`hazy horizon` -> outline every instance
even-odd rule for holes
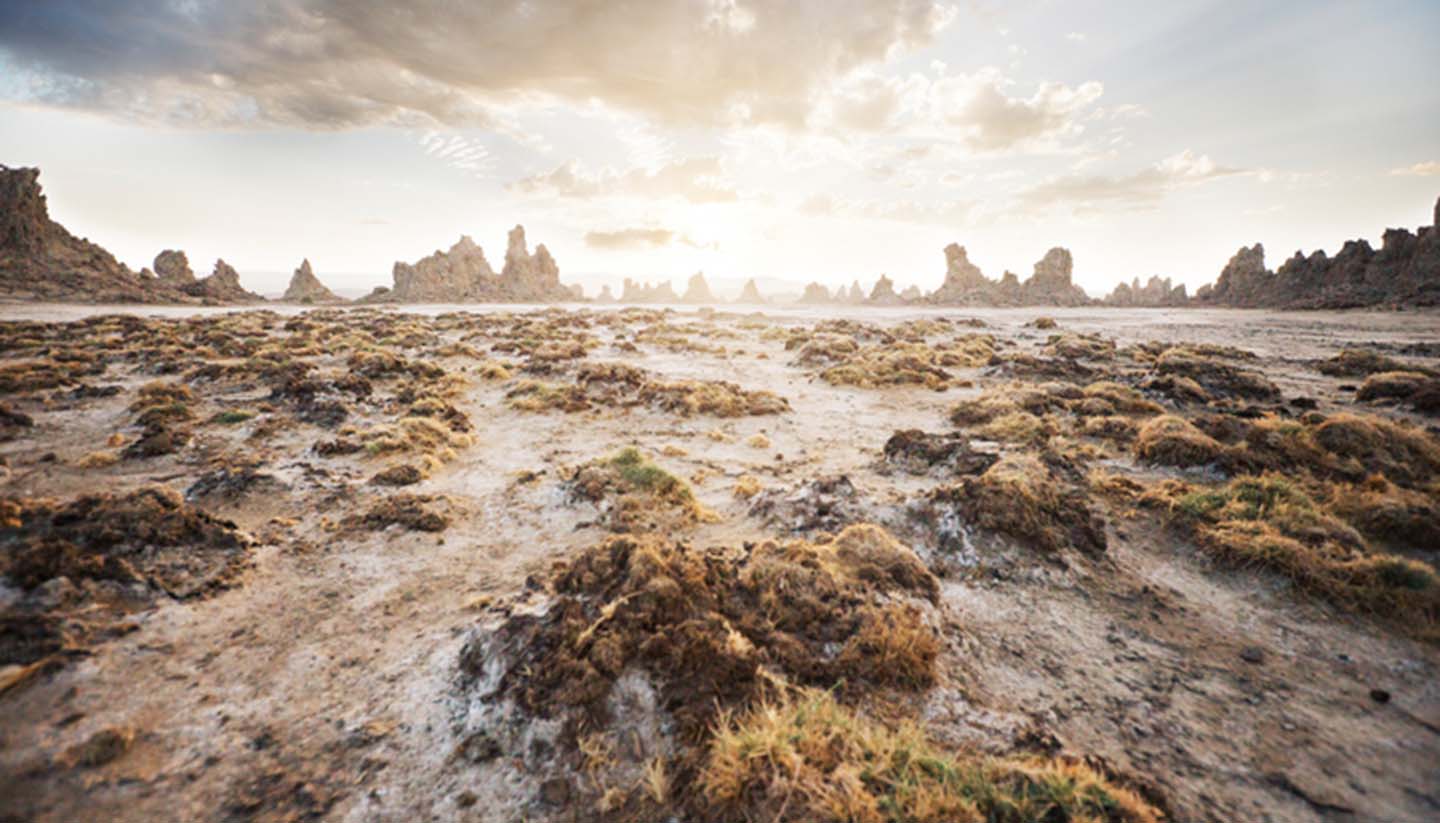
[[[1052,245],[1074,252],[1076,284],[1101,297],[1117,283],[1159,274],[1195,288],[1212,280],[1239,246],[1263,242],[1272,268],[1297,250],[1335,252],[1345,240],[1429,224],[1440,182],[1440,91],[1423,79],[1438,76],[1440,54],[1427,42],[1440,27],[1440,6],[1426,2],[1245,4],[1235,2],[950,4],[911,0],[768,4],[723,1],[639,4],[622,20],[579,3],[412,4],[404,14],[381,4],[294,0],[247,4],[64,1],[41,4],[0,1],[0,163],[39,166],[54,218],[139,269],[164,248],[184,248],[199,275],[222,256],[257,290],[276,291],[303,257],[330,287],[353,291],[389,283],[389,270],[471,235],[498,268],[507,229],[519,222],[555,255],[565,281],[670,280],[679,291],[696,270],[712,279],[871,284],[880,275],[930,291],[944,276],[943,246],[958,241],[991,279],[1009,269],[1024,277]]]

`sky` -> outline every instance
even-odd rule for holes
[[[1435,0],[1244,0],[935,2],[931,0],[605,0],[461,2],[457,0],[0,0],[0,164],[40,167],[53,217],[139,269],[164,248],[184,248],[200,275],[222,256],[252,289],[278,292],[303,257],[330,286],[353,291],[389,283],[389,269],[472,235],[498,269],[508,228],[520,223],[557,258],[564,280],[593,286],[627,277],[683,283],[698,270],[715,282],[871,283],[879,275],[932,290],[944,279],[944,245],[958,241],[989,277],[1010,269],[1024,277],[1052,245],[1072,249],[1076,282],[1098,297],[1118,282],[1160,274],[1195,287],[1212,280],[1239,246],[1264,242],[1272,268],[1298,249],[1336,251],[1344,240],[1430,223],[1440,182],[1440,9]]]

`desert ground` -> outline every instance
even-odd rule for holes
[[[1288,313],[1214,310],[1002,310],[502,307],[276,310],[116,309],[25,304],[0,311],[0,820],[516,821],[557,820],[1423,821],[1440,817],[1440,434],[1440,315],[1433,312]]]

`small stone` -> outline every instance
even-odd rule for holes
[[[456,805],[462,808],[469,808],[477,804],[478,798],[476,794],[468,790],[460,793],[456,798]]]
[[[1390,692],[1383,689],[1375,688],[1370,690],[1369,695],[1372,700],[1377,703],[1384,704],[1389,702],[1391,698]]]
[[[1242,649],[1239,654],[1240,658],[1246,662],[1254,664],[1260,664],[1264,662],[1265,655],[1263,649],[1255,646],[1247,646]]]

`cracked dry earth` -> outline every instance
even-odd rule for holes
[[[475,820],[708,819],[698,803],[664,794],[623,768],[589,768],[577,748],[585,738],[554,717],[512,718],[510,733],[484,724],[493,693],[461,661],[518,618],[554,607],[557,568],[626,529],[704,549],[790,539],[821,541],[855,523],[877,524],[910,550],[939,582],[931,625],[940,641],[925,687],[905,694],[844,690],[847,706],[884,722],[915,722],[938,747],[979,757],[1081,758],[1176,821],[1420,821],[1440,818],[1440,650],[1433,568],[1440,550],[1424,523],[1440,509],[1435,408],[1414,395],[1356,399],[1369,374],[1440,372],[1440,316],[1426,314],[1061,310],[1054,330],[1034,328],[1038,310],[680,312],[612,309],[318,310],[104,315],[72,308],[6,307],[0,327],[0,564],[0,820]],[[1280,565],[1210,551],[1206,527],[1154,496],[1177,481],[1202,494],[1259,471],[1228,459],[1140,460],[1133,430],[1161,413],[1196,421],[1221,448],[1259,454],[1254,426],[1301,433],[1352,413],[1393,422],[1417,445],[1392,465],[1347,453],[1363,473],[1293,467],[1293,480],[1328,513],[1332,497],[1381,476],[1404,488],[1411,526],[1397,537],[1359,516],[1340,525],[1371,554],[1406,558],[1420,593],[1403,608],[1336,595]],[[611,514],[637,502],[576,496],[575,469],[630,448],[689,490],[699,516],[622,521]],[[1047,514],[1059,531],[1032,530],[982,483],[1005,465],[1038,465],[1071,503]],[[185,515],[244,543],[225,573],[177,590],[174,554],[213,550],[141,520]],[[954,422],[955,406],[1022,386],[1056,397],[1001,425]],[[971,459],[897,464],[885,444],[904,430],[959,437]],[[667,732],[666,706],[648,706],[651,736],[636,761],[705,762],[704,745]],[[1206,397],[1177,389],[1165,353],[1178,348],[1215,366],[1189,368]],[[1084,404],[1093,383],[1117,382],[1140,398],[1130,410]],[[1382,359],[1370,370],[1322,369],[1347,350]],[[66,507],[99,495],[101,514],[69,524]],[[152,508],[102,508],[159,486]],[[1274,392],[1235,389],[1234,371],[1267,380]],[[634,367],[640,376],[596,378],[606,363]],[[714,819],[748,819],[744,808],[716,808]],[[703,784],[678,764],[671,782]]]

